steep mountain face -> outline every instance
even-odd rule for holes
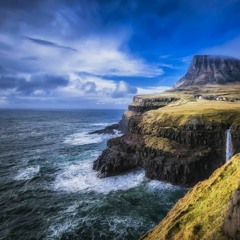
[[[122,173],[136,167],[141,167],[145,169],[146,176],[152,179],[157,179],[167,181],[175,184],[192,185],[208,177],[217,168],[223,165],[226,159],[226,154],[225,150],[226,142],[226,131],[231,127],[232,140],[234,147],[234,152],[240,151],[240,102],[222,101],[211,101],[193,98],[194,89],[186,94],[180,90],[175,92],[169,91],[158,96],[138,96],[134,98],[134,102],[129,106],[129,110],[124,114],[122,124],[127,132],[121,137],[115,138],[108,141],[108,147],[94,163],[93,168],[98,171],[98,177],[106,177]],[[149,110],[151,106],[153,110]]]
[[[180,199],[174,207],[170,211],[166,217],[151,231],[145,235],[142,239],[147,240],[177,240],[181,239],[188,240],[219,240],[240,239],[239,229],[240,230],[239,222],[240,200],[239,188],[240,170],[240,154],[236,154],[233,158],[212,174],[209,179],[199,183],[195,186],[186,194],[184,198]]]
[[[177,88],[183,88],[188,86],[192,86],[210,84],[222,84],[236,82],[240,82],[240,60],[235,58],[229,57],[216,56],[206,55],[198,55],[194,56],[191,64],[185,76],[176,83],[174,87]]]

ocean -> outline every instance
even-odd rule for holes
[[[186,193],[187,189],[158,181],[146,179],[143,170],[138,169],[119,176],[100,179],[96,177],[96,172],[92,170],[92,164],[106,147],[107,140],[121,135],[117,132],[113,135],[88,135],[89,132],[103,128],[120,120],[124,110],[57,110],[53,111],[13,110],[0,110],[0,239],[14,239],[18,240],[37,239],[49,239],[112,240],[137,239],[143,234],[157,224],[167,213],[176,202],[180,198]]]

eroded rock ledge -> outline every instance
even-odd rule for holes
[[[115,138],[108,141],[108,147],[94,163],[93,168],[98,171],[98,176],[103,177],[112,176],[137,167],[145,168],[146,176],[152,179],[162,180],[176,184],[187,185],[192,185],[210,176],[213,171],[224,164],[226,160],[226,154],[225,150],[226,142],[226,130],[231,127],[233,147],[235,153],[240,150],[240,102],[211,101],[193,98],[193,91],[188,89],[184,92],[180,90],[166,92],[160,95],[137,96],[129,107],[129,111],[125,113],[120,123],[121,128],[127,133],[121,137]]]

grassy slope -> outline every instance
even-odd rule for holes
[[[192,98],[194,94],[198,94],[220,96],[227,96],[231,98],[236,97],[240,97],[240,84],[233,84],[229,85],[220,85],[202,86],[198,88],[197,87],[181,90],[171,90],[160,94],[150,95],[139,95],[138,98],[147,99],[155,98],[160,97],[158,98],[174,97],[179,98],[179,100],[171,103],[164,107],[157,110],[149,111],[143,115],[143,120],[141,123],[141,127],[145,133],[151,134],[155,134],[159,131],[159,127],[178,127],[185,124],[207,124],[222,123],[231,125],[235,123],[240,124],[240,101],[236,102],[232,102],[211,100],[204,100]]]
[[[150,111],[144,114],[143,121],[143,128],[151,126],[157,124],[163,127],[178,126],[190,123],[208,124],[209,123],[220,123],[231,124],[240,122],[240,102],[233,102],[215,101],[201,100],[197,99],[199,100],[191,101],[181,100],[173,103],[163,108],[156,110]],[[195,122],[191,122],[193,118]]]
[[[189,191],[183,199],[179,200],[163,221],[144,237],[145,240],[169,240],[173,239],[177,240],[181,239],[186,240],[210,240],[214,239],[219,240],[224,240],[229,239],[222,233],[223,220],[229,205],[232,194],[239,187],[240,175],[240,154],[237,154],[228,162],[220,168],[215,171],[210,178],[197,184],[194,188]]]

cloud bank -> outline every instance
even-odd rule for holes
[[[0,5],[0,107],[19,107],[44,108],[49,106],[59,108],[96,108],[100,107],[109,108],[125,108],[134,94],[157,93],[167,89],[182,76],[192,55],[200,53],[229,55],[240,57],[235,49],[239,48],[240,39],[239,28],[240,19],[238,11],[240,2],[236,0],[231,0],[220,3],[216,0],[210,0],[206,2],[181,0],[152,0],[151,4],[143,0],[106,0],[37,0],[33,1],[1,0]]]

